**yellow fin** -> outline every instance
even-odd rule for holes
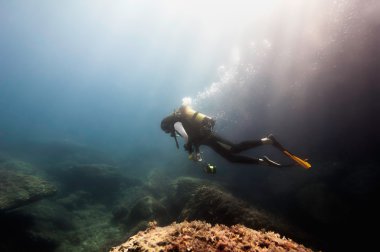
[[[307,162],[307,161],[300,158],[292,154],[285,150],[283,152],[289,157],[301,166],[307,169],[311,168],[311,164]]]

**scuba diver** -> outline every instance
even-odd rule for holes
[[[183,148],[189,153],[189,159],[196,161],[202,165],[207,173],[216,173],[216,167],[208,163],[204,162],[200,154],[199,146],[204,145],[208,146],[220,155],[229,161],[234,163],[255,164],[277,167],[291,166],[297,164],[302,166],[307,169],[312,166],[305,160],[299,158],[285,149],[274,137],[272,134],[259,140],[250,140],[235,144],[217,135],[213,130],[215,122],[212,118],[192,109],[189,105],[182,105],[179,109],[175,110],[172,114],[164,118],[161,122],[161,129],[175,139],[177,148],[179,149],[177,134],[183,138],[185,143]],[[286,155],[292,159],[295,163],[288,165],[282,165],[272,160],[265,156],[261,158],[256,158],[242,155],[238,155],[238,153],[266,144],[271,144],[282,151]]]

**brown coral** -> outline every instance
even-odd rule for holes
[[[154,251],[160,252],[171,251],[205,251],[214,252],[228,251],[241,252],[254,251],[258,252],[263,251],[274,251],[278,252],[285,251],[313,251],[293,241],[273,232],[263,232],[250,229],[240,225],[236,225],[229,227],[222,225],[218,225],[212,226],[206,222],[198,221],[175,223],[165,227],[157,227],[153,224],[146,230],[138,233],[122,245],[112,248],[110,252]]]

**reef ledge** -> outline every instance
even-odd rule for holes
[[[174,223],[168,226],[162,227],[158,227],[155,222],[151,222],[149,227],[145,231],[141,231],[131,237],[124,243],[111,249],[110,252],[152,251],[207,251],[211,252],[216,251],[232,251],[236,252],[245,251],[254,251],[258,252],[265,251],[274,251],[278,252],[285,251],[297,251],[308,252],[312,250],[304,246],[273,232],[257,231],[246,227],[242,225],[234,225],[230,227],[223,225],[216,224],[215,226],[202,221],[195,221],[189,222],[185,221],[180,223]]]

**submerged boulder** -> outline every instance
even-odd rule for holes
[[[180,222],[198,220],[207,222],[213,224],[221,224],[229,226],[239,224],[245,225],[247,227],[260,230],[263,229],[278,232],[299,241],[309,241],[309,235],[281,218],[272,214],[264,209],[260,209],[241,200],[230,193],[217,184],[205,180],[188,177],[179,177],[166,184],[161,184],[163,191],[167,192],[163,198],[160,193],[152,195],[151,190],[146,190],[144,186],[136,188],[141,192],[134,192],[133,197],[136,197],[134,201],[127,200],[113,211],[113,221],[119,224],[128,236],[135,234],[131,231],[141,230],[146,227],[147,222],[155,220],[160,225],[166,225],[174,221]]]
[[[128,216],[129,222],[135,222],[145,220],[149,221],[154,220],[159,221],[159,223],[164,222],[169,218],[168,213],[166,208],[162,203],[150,196],[146,196],[138,201],[132,208]]]
[[[303,246],[274,232],[263,232],[250,229],[242,225],[236,225],[229,227],[222,225],[218,225],[212,226],[206,222],[196,221],[190,222],[174,223],[165,227],[156,227],[154,223],[147,229],[138,233],[134,236],[130,237],[128,241],[119,246],[111,248],[110,252],[145,251],[207,251],[211,252],[216,251],[234,251],[238,252],[247,251],[293,251],[308,252],[312,250]]]
[[[197,179],[184,177],[175,180],[171,194],[167,199],[165,204],[171,211],[172,215],[177,216],[176,221],[193,220],[202,220],[213,224],[217,224],[231,225],[239,223],[255,229],[261,229],[274,230],[278,232],[283,232],[290,233],[290,226],[283,221],[279,219],[267,212],[254,207],[239,199],[219,186],[215,184]]]
[[[134,234],[138,231],[144,230],[148,225],[148,221],[155,221],[162,225],[168,224],[173,221],[171,216],[170,216],[167,207],[158,200],[151,196],[145,196],[138,200],[131,206],[129,208],[124,206],[120,207],[113,212],[113,221],[119,224],[122,229],[125,230],[128,237]]]
[[[130,187],[138,185],[140,182],[136,179],[129,178],[125,176],[119,168],[104,164],[82,164],[80,165],[74,165],[57,171],[56,175],[60,182],[66,190],[66,192],[71,193],[77,191],[83,191],[87,192],[97,201],[111,201],[118,196],[121,190]]]
[[[221,224],[230,226],[237,224],[241,224],[247,227],[260,230],[263,229],[278,232],[299,241],[309,241],[313,239],[308,233],[283,218],[257,206],[249,204],[227,191],[223,187],[209,182],[196,179],[186,178],[179,178],[173,185],[172,193],[167,199],[165,204],[170,211],[171,216],[176,216],[173,221],[184,221],[201,220],[213,224]]]
[[[180,220],[194,220],[198,219],[205,220],[213,224],[220,223],[227,225],[231,225],[239,223],[258,229],[281,230],[283,231],[284,228],[282,223],[269,214],[265,212],[249,206],[248,204],[238,199],[229,193],[225,192],[219,188],[212,186],[201,186],[195,190],[194,190],[190,198],[182,210],[180,216]]]
[[[0,211],[8,210],[16,208],[30,203],[41,199],[48,196],[52,195],[56,192],[56,188],[48,182],[36,176],[28,175],[22,173],[9,170],[0,170]]]

